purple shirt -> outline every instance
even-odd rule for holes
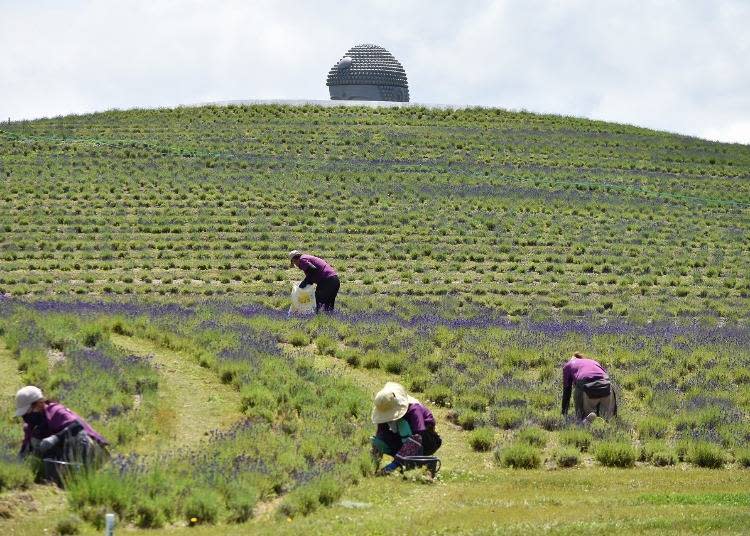
[[[598,379],[607,378],[608,376],[604,368],[595,360],[583,358],[571,358],[563,367],[563,389],[570,388],[578,381],[584,379]]]
[[[29,446],[32,436],[40,440],[50,435],[56,434],[65,428],[70,424],[77,420],[81,422],[87,435],[102,445],[106,445],[109,443],[99,434],[83,419],[74,412],[59,403],[53,402],[45,403],[44,415],[46,423],[45,425],[32,429],[28,424],[24,423],[24,438],[22,446],[22,451],[26,450]]]
[[[323,259],[310,255],[305,254],[300,256],[298,261],[300,269],[305,273],[307,282],[317,284],[326,279],[337,276],[336,271]]]
[[[412,434],[420,433],[435,427],[435,420],[433,415],[429,409],[419,403],[411,403],[408,407],[407,411],[402,418],[407,421],[411,429]],[[389,430],[388,423],[382,423],[378,424],[377,435],[379,436]]]

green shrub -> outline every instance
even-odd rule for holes
[[[624,468],[633,466],[637,457],[636,449],[630,444],[616,441],[600,442],[594,450],[594,456],[597,461],[603,465],[609,467],[619,467]]]
[[[468,433],[468,441],[472,449],[479,452],[486,452],[492,449],[495,439],[495,430],[491,428],[478,428]]]
[[[404,370],[405,366],[405,362],[403,358],[397,356],[393,356],[384,360],[383,369],[387,372],[391,374],[400,374]]]
[[[466,393],[456,398],[455,405],[459,407],[465,407],[478,412],[484,412],[488,405],[488,398],[479,394],[471,393]]]
[[[688,461],[689,454],[693,445],[693,442],[687,439],[683,439],[678,441],[675,447],[675,451],[678,457],[678,461]]]
[[[675,465],[677,462],[677,457],[676,453],[672,450],[667,449],[667,450],[654,451],[651,455],[650,461],[653,465],[661,467]]]
[[[306,346],[310,344],[310,337],[305,333],[301,331],[295,331],[290,334],[289,339],[289,343],[293,346],[297,347],[301,347]]]
[[[518,442],[527,444],[535,447],[544,448],[547,443],[547,433],[542,429],[534,427],[529,427],[518,432],[516,439]]]
[[[13,461],[0,461],[0,491],[15,489],[26,489],[34,482],[34,473],[30,465],[25,463]]]
[[[320,504],[327,506],[331,505],[340,498],[343,493],[344,488],[341,482],[331,477],[326,477],[321,480],[318,485],[318,495]]]
[[[234,384],[238,382],[243,373],[247,373],[250,369],[247,363],[229,362],[227,363],[221,363],[219,370],[219,377],[221,382],[225,384]]]
[[[558,435],[559,442],[563,445],[573,446],[583,452],[588,451],[593,440],[592,434],[586,430],[578,428],[562,430]]]
[[[750,468],[750,448],[743,448],[735,450],[735,457],[737,462],[740,467],[746,468]]]
[[[552,456],[558,467],[574,467],[580,463],[580,451],[574,447],[558,447],[553,451]]]
[[[62,536],[75,535],[80,534],[82,522],[81,518],[75,515],[70,515],[58,521],[56,525],[55,534]]]
[[[325,334],[319,336],[315,339],[315,343],[318,351],[320,354],[335,355],[337,345],[337,341],[330,336]]]
[[[211,489],[199,488],[191,491],[184,505],[183,512],[185,519],[190,522],[193,518],[197,519],[196,524],[214,524],[218,519],[221,506],[221,498],[216,492]]]
[[[298,515],[306,516],[315,511],[319,504],[319,495],[317,491],[310,486],[306,486],[297,489],[289,494],[279,507],[279,512],[286,517],[292,518]]]
[[[432,379],[429,374],[421,373],[414,373],[413,371],[409,371],[409,374],[406,379],[406,385],[408,386],[408,390],[415,393],[421,393],[425,391],[430,384],[431,386]]]
[[[269,389],[262,385],[254,384],[243,386],[240,391],[241,405],[241,411],[246,412],[251,408],[269,409],[276,405],[277,396]]]
[[[432,400],[436,405],[445,407],[451,405],[452,396],[452,392],[450,388],[443,385],[433,385],[425,390],[425,395],[428,400]]]
[[[350,348],[341,348],[336,350],[335,356],[339,359],[346,361],[350,366],[357,367],[361,364],[361,354],[358,350]]]
[[[510,467],[518,469],[532,469],[541,467],[542,459],[540,450],[527,444],[516,444],[509,447],[498,449],[495,453],[495,459],[502,467]]]
[[[611,427],[609,423],[601,417],[597,417],[590,425],[590,429],[592,436],[598,439],[604,439],[609,435],[611,431]]]
[[[727,456],[723,449],[717,445],[710,443],[701,441],[693,444],[689,452],[687,460],[695,466],[707,468],[722,468],[727,461]]]
[[[538,422],[540,426],[544,429],[548,431],[553,431],[562,429],[565,423],[564,417],[558,412],[545,412],[538,417]]]
[[[637,421],[636,426],[639,438],[643,439],[656,438],[663,438],[667,436],[669,432],[669,421],[663,418],[648,416],[650,417],[645,417]]]
[[[464,430],[473,430],[478,422],[480,417],[478,413],[474,411],[470,410],[465,410],[460,413],[456,421],[459,426]]]
[[[654,441],[647,443],[642,447],[639,459],[650,463],[656,466],[669,466],[677,463],[677,455],[674,449],[670,448],[665,441]]]
[[[521,425],[523,421],[523,413],[518,408],[502,407],[493,410],[491,413],[491,422],[500,428],[505,429],[514,429]]]
[[[257,489],[253,487],[236,485],[231,489],[226,501],[226,505],[228,510],[228,521],[235,523],[243,523],[252,518],[254,513],[254,509],[259,499],[259,494]]]
[[[105,337],[103,326],[92,324],[88,324],[83,326],[79,334],[79,339],[86,347],[94,347]]]
[[[380,354],[377,352],[371,351],[366,353],[363,357],[362,362],[362,366],[366,369],[370,370],[377,369],[381,368],[382,362]]]
[[[163,527],[166,521],[166,517],[161,505],[158,501],[148,496],[133,498],[136,502],[132,508],[132,513],[136,526],[140,528],[159,528]]]
[[[120,517],[125,518],[130,509],[134,497],[138,496],[138,492],[134,487],[131,480],[121,478],[117,472],[111,470],[103,469],[95,472],[87,472],[77,476],[67,483],[67,493],[69,502],[73,509],[78,510],[82,517],[90,523],[99,524],[103,523],[103,519],[98,518],[108,511],[116,513]]]

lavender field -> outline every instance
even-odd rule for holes
[[[426,533],[737,533],[750,525],[750,228],[750,148],[595,121],[484,109],[447,110],[256,105],[106,113],[3,124],[0,133],[0,364],[7,401],[21,385],[36,384],[90,421],[111,442],[109,461],[98,471],[73,478],[60,493],[38,483],[39,468],[16,459],[22,433],[10,403],[2,406],[0,434],[0,528],[11,534],[100,533],[105,513],[114,512],[124,530],[155,534],[342,533],[402,534],[389,517],[397,507]],[[398,381],[435,413],[444,442],[440,477],[429,484],[421,473],[376,479],[369,451],[371,397],[387,379]],[[618,418],[582,425],[561,415],[562,365],[576,350],[595,357],[609,370],[620,402]],[[296,247],[324,257],[336,267],[343,283],[335,314],[309,318],[288,317],[289,290],[302,273],[289,267],[287,252]]]
[[[86,296],[171,301],[216,297],[278,308],[284,305],[292,277],[284,254],[292,248],[306,249],[332,261],[347,288],[341,305],[358,310],[408,307],[413,301],[477,304],[511,316],[576,317],[594,314],[643,320],[701,316],[747,320],[750,264],[747,224],[750,218],[750,148],[737,144],[721,144],[624,125],[490,109],[455,110],[258,105],[121,111],[3,124],[0,130],[0,292],[19,297]]]

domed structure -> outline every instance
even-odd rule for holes
[[[363,44],[352,47],[341,60],[334,65],[329,72],[326,84],[329,88],[331,100],[356,100],[409,102],[409,92],[406,74],[401,64],[385,49],[379,46],[371,44]]]

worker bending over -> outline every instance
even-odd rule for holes
[[[576,417],[580,420],[592,420],[597,416],[607,419],[616,416],[617,410],[616,395],[606,370],[596,361],[580,353],[575,353],[571,359],[563,366],[563,381],[562,414],[567,416],[571,394],[573,393]]]

